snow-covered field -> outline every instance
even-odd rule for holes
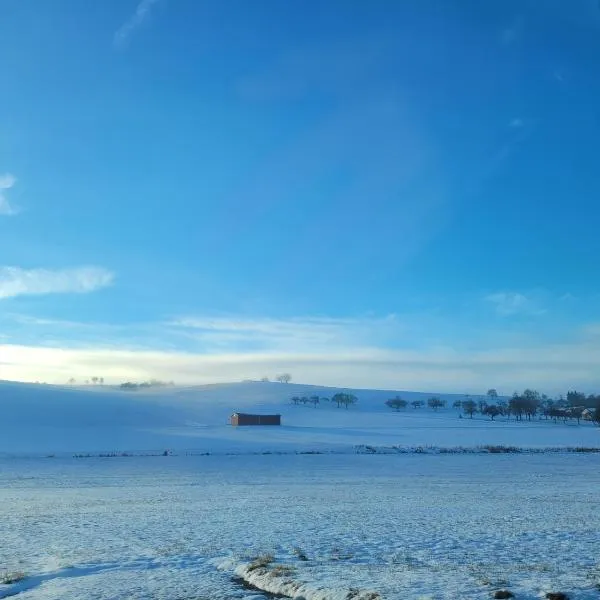
[[[500,417],[493,422],[478,415],[474,419],[460,418],[457,409],[448,408],[435,412],[427,408],[392,411],[383,404],[397,392],[357,389],[358,404],[346,410],[324,402],[317,408],[289,403],[292,395],[309,396],[313,394],[330,397],[340,390],[292,384],[257,383],[229,384],[183,388],[160,388],[147,391],[125,392],[100,387],[85,389],[0,382],[0,402],[2,418],[0,422],[0,453],[37,455],[86,452],[160,452],[165,450],[222,453],[234,452],[241,453],[269,451],[291,452],[316,450],[320,451],[353,452],[356,445],[443,448],[495,445],[542,448],[559,447],[600,447],[600,429],[589,423],[555,423],[551,421],[507,422]],[[234,428],[227,424],[230,414],[236,411],[282,414],[283,427]],[[412,392],[399,392],[405,400],[426,399],[431,395]],[[443,395],[450,407],[457,396]]]
[[[248,598],[256,595],[232,581],[234,568],[256,556],[271,553],[277,562],[294,568],[286,577],[301,582],[318,597],[345,598],[349,589],[372,590],[389,599],[424,598],[464,599],[489,598],[496,589],[510,589],[520,599],[542,598],[549,591],[565,591],[574,600],[598,598],[600,579],[600,455],[594,454],[450,455],[396,455],[180,456],[176,457],[0,459],[0,570],[23,571],[28,577],[12,586],[0,585],[0,598],[19,592],[22,600],[79,599],[219,599]],[[307,561],[299,560],[298,552],[305,553]]]
[[[494,591],[507,587],[520,599],[544,598],[547,592],[566,591],[572,600],[600,597],[600,453],[549,452],[568,448],[600,448],[600,428],[588,423],[521,422],[460,417],[452,407],[436,412],[426,408],[390,411],[383,403],[396,392],[357,389],[358,405],[347,410],[324,403],[317,408],[289,403],[292,395],[332,396],[337,390],[290,384],[250,383],[126,392],[105,388],[84,389],[0,382],[0,598],[16,595],[24,600],[113,599],[213,600],[257,597],[257,592],[243,588],[235,578],[241,575],[271,592],[292,591],[308,600],[439,599],[490,598]],[[226,423],[232,411],[282,413],[283,427],[231,427]],[[480,445],[537,449],[540,453],[494,454],[447,454],[440,451],[459,447],[477,453]],[[273,561],[264,569],[247,569],[254,558],[273,554]],[[135,453],[132,457],[99,458],[98,453]],[[405,399],[427,399],[428,394],[400,392]]]

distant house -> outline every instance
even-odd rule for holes
[[[594,410],[589,408],[585,408],[582,412],[581,414],[581,418],[588,421],[593,421],[595,417],[595,412]]]
[[[240,413],[233,413],[230,418],[230,424],[233,426],[246,426],[281,425],[281,415],[278,414],[274,415],[260,415]]]

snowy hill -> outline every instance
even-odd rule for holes
[[[529,423],[506,422],[498,419],[494,422],[480,416],[473,419],[460,418],[457,409],[448,408],[435,412],[425,407],[394,412],[384,405],[385,400],[398,394],[410,402],[415,399],[427,400],[432,394],[413,392],[394,392],[378,390],[345,390],[307,385],[252,382],[186,387],[170,387],[131,391],[123,391],[105,386],[81,388],[0,382],[0,402],[2,418],[0,426],[0,452],[10,454],[78,452],[159,452],[164,450],[210,452],[311,451],[351,451],[355,445],[465,447],[488,445],[510,445],[526,447],[600,446],[600,430],[587,422],[580,425],[536,421]],[[234,411],[282,414],[282,427],[234,428],[227,424],[229,417]],[[346,410],[324,401],[318,407],[291,404],[291,397],[316,395],[329,398],[339,391],[350,391],[358,397],[358,404]],[[441,394],[449,406],[460,396]]]

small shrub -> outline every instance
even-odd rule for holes
[[[295,568],[291,566],[287,565],[277,564],[272,567],[270,571],[271,575],[275,577],[283,577],[290,576],[296,572]]]
[[[269,566],[274,560],[274,556],[271,554],[265,554],[259,556],[252,560],[248,566],[248,570],[251,571],[261,568],[265,568]]]
[[[12,572],[4,572],[0,573],[0,584],[10,585],[11,584],[17,583],[25,579],[27,575],[21,571],[16,571]]]
[[[381,596],[376,592],[362,592],[357,588],[350,588],[346,596],[345,600],[353,600],[357,597],[362,595],[365,600],[380,600]]]

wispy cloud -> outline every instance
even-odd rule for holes
[[[10,216],[17,214],[18,210],[11,205],[6,195],[6,191],[12,188],[16,182],[16,178],[10,173],[0,175],[0,215]]]
[[[114,46],[122,46],[126,43],[128,39],[137,28],[141,26],[143,22],[147,19],[153,6],[161,0],[141,0],[138,4],[133,14],[115,33],[113,39]]]
[[[108,286],[113,282],[114,274],[106,269],[98,267],[81,267],[58,270],[38,269],[24,269],[17,267],[0,267],[0,300],[25,295],[37,295],[59,293],[87,293]]]
[[[520,118],[514,118],[509,122],[510,127],[515,128],[520,128],[524,126],[524,121]]]
[[[482,325],[463,325],[459,335],[452,331],[416,344],[414,326],[419,332],[424,325],[417,316],[405,317],[392,315],[385,317],[361,316],[354,318],[306,317],[301,318],[191,317],[164,322],[119,324],[68,322],[47,318],[0,314],[3,332],[10,334],[0,342],[0,367],[3,379],[65,383],[71,377],[81,380],[94,375],[105,377],[108,382],[156,378],[175,381],[181,384],[197,384],[253,379],[286,371],[292,372],[295,381],[337,386],[477,393],[492,386],[505,393],[531,386],[553,393],[572,388],[589,390],[600,389],[600,348],[598,344],[599,325],[593,322],[566,332],[560,327],[544,336],[524,334],[522,321],[503,321],[500,329],[482,331]],[[504,292],[490,295],[489,300],[501,315],[539,314],[543,292],[526,294]],[[421,315],[427,327],[435,327],[429,316]]]
[[[517,292],[498,292],[485,296],[485,301],[493,305],[497,314],[502,316],[525,315],[539,315],[546,312],[539,304],[537,300],[530,296]]]
[[[171,321],[168,325],[192,337],[213,350],[232,347],[239,348],[248,347],[281,351],[298,351],[322,349],[333,350],[353,344],[370,345],[381,343],[385,339],[398,334],[402,328],[400,321],[393,315],[380,318],[338,318],[312,317],[281,319],[257,318],[237,318],[219,317],[215,318],[187,317]]]
[[[63,329],[67,328],[72,329],[85,329],[93,327],[95,325],[88,323],[59,319],[43,318],[25,314],[5,312],[0,319],[7,321],[11,321],[20,325],[35,327],[55,327]]]

